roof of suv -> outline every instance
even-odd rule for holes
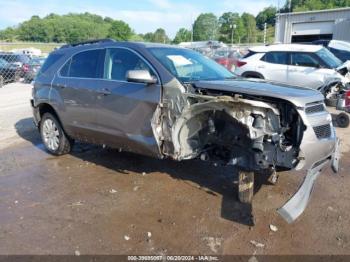
[[[276,51],[284,52],[288,51],[295,52],[316,52],[318,51],[323,47],[319,45],[312,45],[292,44],[279,44],[277,45],[259,46],[250,48],[249,50],[254,52],[261,53]]]

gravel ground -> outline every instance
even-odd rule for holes
[[[22,84],[11,84],[0,90],[0,254],[120,254],[279,254],[350,254],[350,216],[349,201],[350,175],[349,129],[337,130],[343,141],[343,156],[340,174],[334,175],[329,168],[320,176],[315,186],[311,201],[306,211],[295,223],[288,225],[275,211],[294,193],[303,177],[302,173],[288,172],[282,173],[276,186],[268,185],[263,176],[258,177],[256,193],[252,207],[237,202],[235,187],[236,171],[232,168],[214,167],[198,161],[178,162],[167,160],[162,161],[128,153],[121,153],[95,146],[78,144],[70,155],[55,158],[44,151],[39,135],[32,122],[29,101],[31,86]]]

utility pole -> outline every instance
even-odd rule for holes
[[[236,28],[237,27],[236,24],[233,24],[229,27],[231,27],[231,46],[233,46],[233,41],[234,31]]]
[[[267,31],[267,23],[264,23],[264,45],[266,45]]]

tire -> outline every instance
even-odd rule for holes
[[[42,118],[40,122],[40,132],[43,143],[47,151],[52,154],[58,156],[66,154],[70,152],[73,146],[74,141],[69,138],[65,133],[61,125],[57,119],[53,114],[49,113],[45,113]]]
[[[0,87],[1,89],[4,85],[4,80],[3,76],[0,76]]]
[[[252,203],[254,192],[254,172],[239,171],[239,175],[238,192],[238,198],[241,203],[245,203],[249,204]]]
[[[347,128],[349,126],[350,118],[349,120],[349,115],[345,113],[340,113],[336,118],[336,122],[337,126],[343,128]]]

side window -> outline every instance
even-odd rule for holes
[[[126,75],[129,70],[148,70],[151,75],[155,75],[154,73],[147,64],[144,60],[134,53],[126,49],[118,48],[112,48],[106,50],[105,67],[104,78],[106,79],[115,80],[126,81]]]
[[[60,75],[64,77],[68,77],[69,75],[71,60],[70,58],[66,63],[61,69],[60,71]]]
[[[85,51],[79,53],[73,56],[71,60],[69,70],[69,74],[67,73],[69,77],[92,78],[102,78],[104,50],[102,49],[93,50]],[[64,68],[62,69],[68,70],[68,69]]]
[[[288,53],[282,52],[268,52],[263,58],[264,61],[268,63],[278,64],[287,65],[288,63]]]
[[[43,65],[40,70],[39,74],[45,74],[50,67],[54,64],[61,58],[65,55],[57,53],[56,53],[52,54],[51,53],[45,61]]]
[[[305,53],[291,53],[291,65],[297,66],[310,67],[318,67],[319,65],[318,61],[309,54]]]

